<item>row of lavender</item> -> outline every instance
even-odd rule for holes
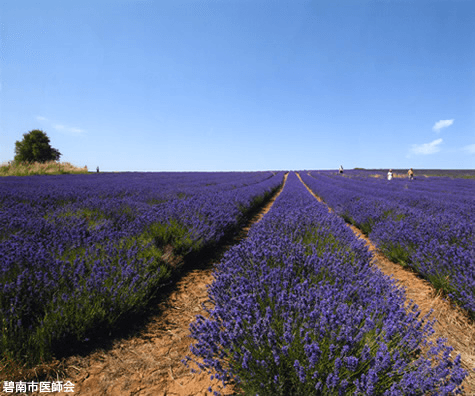
[[[170,263],[169,256],[182,257],[198,252],[219,242],[225,234],[231,232],[283,182],[283,173],[256,172],[252,173],[142,173],[8,177],[0,180],[0,346],[1,355],[32,363],[49,358],[55,350],[70,341],[85,340],[98,328],[109,328],[127,313],[140,311],[161,284],[167,281],[176,269]]]
[[[196,342],[192,350],[201,369],[209,370],[225,384],[235,384],[246,395],[407,395],[425,394],[442,395],[459,393],[461,381],[466,374],[461,368],[459,356],[453,360],[449,356],[451,349],[440,339],[435,345],[427,342],[427,335],[432,334],[432,323],[418,317],[417,307],[404,308],[405,299],[404,292],[378,270],[370,267],[371,255],[361,239],[357,239],[342,219],[312,197],[294,173],[290,173],[284,188],[267,215],[250,229],[249,238],[228,251],[214,273],[215,279],[209,290],[209,298],[214,304],[207,319],[200,315],[190,328]]]
[[[307,185],[340,215],[363,230],[390,259],[411,267],[431,282],[435,287],[443,290],[475,318],[475,245],[474,230],[475,208],[475,179],[454,179],[442,177],[418,178],[412,181],[405,179],[394,179],[390,181],[382,179],[366,177],[360,172],[349,172],[348,176],[342,177],[323,172],[312,172],[308,174],[301,171],[301,177]]]

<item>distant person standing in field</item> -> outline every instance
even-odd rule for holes
[[[410,180],[413,180],[414,176],[414,173],[412,168],[410,168],[410,170],[408,172],[408,176]]]
[[[343,174],[343,169],[342,165],[340,165],[339,170],[339,174]]]
[[[393,175],[391,168],[388,172],[387,177],[388,180],[392,180],[393,176]]]
[[[96,171],[98,174],[99,172],[99,166],[97,166]]]

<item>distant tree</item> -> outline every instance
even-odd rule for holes
[[[15,161],[22,162],[38,162],[43,163],[49,161],[56,161],[60,159],[61,154],[57,149],[50,147],[50,140],[46,133],[41,130],[37,130],[35,129],[23,135],[23,141],[16,141],[15,146]]]

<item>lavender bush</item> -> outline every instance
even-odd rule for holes
[[[0,338],[0,349],[3,356],[30,363],[50,358],[55,347],[69,340],[83,341],[98,328],[109,328],[123,316],[141,310],[160,285],[167,281],[174,270],[164,257],[164,250],[171,251],[178,256],[187,256],[218,243],[225,234],[233,231],[255,206],[261,204],[282,182],[284,173],[255,172],[251,173],[142,173],[12,177],[0,179],[0,323],[2,330]]]
[[[432,324],[427,318],[419,318],[417,307],[413,305],[406,312],[404,292],[378,270],[370,267],[370,254],[362,241],[357,239],[341,218],[331,213],[311,196],[294,174],[290,174],[285,187],[271,209],[260,222],[251,227],[248,238],[230,250],[216,269],[208,297],[214,304],[207,318],[200,315],[190,328],[195,343],[191,349],[200,368],[211,372],[225,384],[234,384],[245,395],[444,395],[461,393],[461,381],[466,374],[460,365],[460,357],[450,358],[451,348],[441,340],[432,345],[426,337],[433,333]]]
[[[350,222],[361,228],[391,260],[411,267],[431,282],[436,288],[441,289],[475,317],[475,248],[474,240],[475,180],[459,178],[455,179],[444,177],[421,178],[411,181],[404,179],[387,180],[368,177],[368,173],[360,172],[348,172],[347,178],[324,172],[301,172],[301,177],[314,192],[319,195],[340,215]]]

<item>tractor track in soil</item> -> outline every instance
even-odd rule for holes
[[[57,379],[48,378],[49,381],[71,381],[74,385],[74,393],[55,392],[56,395],[106,396],[204,396],[213,394],[207,390],[211,386],[225,395],[234,394],[230,386],[223,388],[219,381],[211,381],[208,373],[191,373],[190,368],[199,369],[191,363],[187,368],[182,362],[186,355],[190,355],[190,346],[193,342],[189,335],[189,327],[198,315],[207,315],[203,307],[213,307],[208,299],[207,286],[212,283],[214,267],[228,249],[245,239],[251,226],[258,221],[268,212],[285,185],[288,173],[286,173],[281,187],[269,200],[258,213],[253,216],[239,232],[215,251],[211,259],[193,263],[188,270],[184,270],[180,278],[165,290],[156,307],[152,307],[153,312],[144,324],[138,324],[131,334],[111,340],[110,345],[100,347],[84,355],[74,355],[62,360],[57,371]],[[38,391],[27,395],[43,395]]]
[[[400,287],[404,288],[408,302],[412,301],[418,305],[422,317],[432,312],[430,318],[436,320],[434,327],[435,333],[429,338],[433,341],[440,337],[447,339],[447,344],[453,347],[452,357],[461,354],[462,367],[469,373],[464,382],[464,395],[475,395],[475,323],[468,317],[467,313],[451,302],[432,286],[427,280],[423,279],[414,271],[391,261],[381,253],[368,237],[364,235],[362,231],[353,225],[348,224],[357,237],[363,239],[373,255],[373,264],[377,267],[386,275],[393,278]],[[319,202],[326,203],[308,187],[297,173],[300,180],[307,189]],[[329,206],[329,211],[333,211]]]

